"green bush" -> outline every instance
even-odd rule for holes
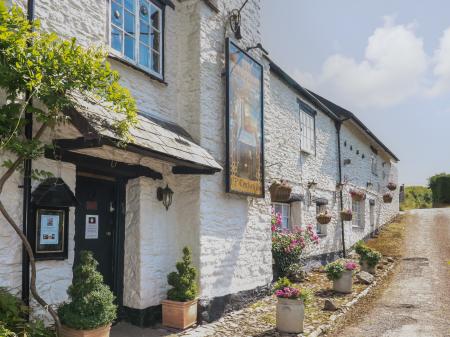
[[[360,257],[360,263],[361,265],[363,261],[366,261],[369,267],[374,267],[378,264],[382,257],[381,253],[377,251],[372,249],[366,245],[365,245],[363,241],[359,241],[355,246],[355,251]]]
[[[433,196],[431,189],[423,186],[406,186],[404,192],[404,201],[400,205],[400,209],[403,210],[415,209],[432,208]]]
[[[330,263],[325,267],[325,271],[327,275],[327,278],[332,281],[338,280],[342,275],[345,269],[341,261],[336,261],[331,263]]]
[[[433,199],[433,204],[435,205],[450,204],[450,174],[442,173],[433,176],[429,178],[429,186],[432,191]]]
[[[192,266],[192,261],[190,249],[187,247],[183,247],[183,257],[181,262],[177,262],[176,265],[177,272],[173,272],[168,275],[168,284],[173,287],[167,292],[168,299],[173,301],[184,302],[192,300],[196,298],[198,293],[196,279],[197,273],[196,268]]]
[[[108,325],[116,318],[117,307],[114,303],[114,296],[110,289],[103,282],[103,276],[96,270],[98,263],[93,257],[92,253],[88,251],[82,251],[80,257],[80,263],[75,267],[72,284],[69,288],[68,292],[71,302],[62,304],[57,311],[62,324],[71,328],[79,330],[88,330]]]
[[[11,294],[5,288],[0,288],[0,337],[54,337],[55,333],[51,328],[45,327],[44,323],[40,320],[34,320],[28,321],[26,318],[29,312],[29,308],[22,303],[17,297]]]
[[[281,290],[292,285],[291,281],[286,277],[281,277],[283,278],[280,278],[274,283],[273,288],[275,290]]]

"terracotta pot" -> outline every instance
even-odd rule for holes
[[[303,332],[304,312],[304,306],[303,301],[298,299],[294,299],[278,298],[278,302],[276,306],[276,326],[278,331],[286,333],[293,333],[297,334]]]
[[[340,293],[351,293],[352,291],[352,281],[353,272],[350,270],[345,270],[339,279],[333,281],[333,290]]]
[[[376,266],[370,267],[367,262],[366,260],[362,260],[360,264],[361,268],[361,271],[364,271],[374,275],[376,270]]]
[[[162,322],[164,326],[176,328],[180,329],[184,329],[191,326],[196,323],[197,319],[197,307],[198,299],[194,299],[194,300],[186,302],[179,302],[175,301],[167,300],[162,301]]]
[[[108,337],[110,336],[111,324],[108,325],[103,327],[102,327],[90,330],[78,330],[70,328],[66,326],[62,325],[60,329],[59,337]]]
[[[341,219],[344,221],[351,221],[352,219],[352,213],[342,212],[339,214],[341,215]]]
[[[390,195],[383,195],[383,199],[384,203],[391,203],[393,199],[394,198]]]
[[[331,215],[320,215],[316,217],[316,218],[319,223],[320,224],[324,225],[329,223],[331,220]]]
[[[284,202],[289,200],[291,194],[292,188],[288,183],[284,182],[280,183],[274,183],[269,187],[269,191],[271,196],[271,201],[274,202]]]

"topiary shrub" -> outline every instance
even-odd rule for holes
[[[382,255],[377,251],[372,249],[366,245],[365,245],[363,241],[359,241],[355,246],[355,251],[360,257],[360,264],[362,264],[364,260],[365,261],[369,267],[374,267],[378,264],[382,257]]]
[[[70,328],[78,330],[89,330],[105,326],[111,323],[116,317],[117,306],[114,303],[114,296],[110,289],[103,282],[103,276],[97,270],[98,263],[93,257],[92,252],[86,251],[82,251],[80,257],[80,262],[75,268],[72,283],[68,290],[68,292],[71,302],[62,304],[58,309],[58,313],[62,324]]]
[[[183,257],[181,262],[177,262],[176,265],[177,272],[172,272],[167,276],[168,284],[173,287],[168,291],[167,295],[169,300],[181,302],[186,302],[192,300],[196,298],[198,293],[196,279],[197,273],[196,268],[192,266],[191,250],[187,247],[183,247]]]

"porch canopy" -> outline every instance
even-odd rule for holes
[[[64,132],[58,132],[59,137],[53,141],[58,154],[51,150],[47,151],[47,157],[58,157],[64,161],[83,163],[92,167],[100,166],[113,168],[117,172],[121,172],[130,177],[141,176],[146,176],[156,179],[162,179],[162,175],[146,164],[146,159],[150,158],[169,163],[173,174],[213,174],[223,169],[206,150],[195,143],[189,133],[177,124],[142,113],[138,113],[138,123],[128,130],[134,141],[123,147],[118,145],[119,140],[114,132],[113,124],[124,117],[96,102],[89,102],[79,99],[75,107],[67,108],[62,112],[70,118],[72,129],[64,129]]]

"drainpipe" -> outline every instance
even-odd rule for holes
[[[340,134],[341,126],[343,121],[341,120],[335,120],[335,125],[337,133],[338,158],[338,173],[339,183],[342,187],[342,170],[341,151],[341,132]],[[343,257],[345,258],[347,254],[346,255],[345,236],[344,226],[344,222],[341,218],[341,231],[342,239],[341,237],[342,243]],[[343,189],[341,187],[340,192],[340,209],[342,212],[343,208]]]
[[[31,179],[32,163],[31,159],[26,159],[24,162],[23,196],[22,231],[28,238],[28,226],[30,222],[30,218],[31,212],[30,213],[31,193]],[[30,263],[28,254],[23,245],[22,252],[22,284],[21,297],[24,304],[28,306],[30,299],[29,291],[30,283],[30,277],[29,273]],[[25,136],[27,140],[31,140],[33,135],[33,118],[32,113],[26,111],[25,116],[26,125],[25,126]],[[27,18],[30,23],[34,20],[34,0],[28,0],[27,7]],[[26,91],[26,100],[29,99],[30,92]]]

